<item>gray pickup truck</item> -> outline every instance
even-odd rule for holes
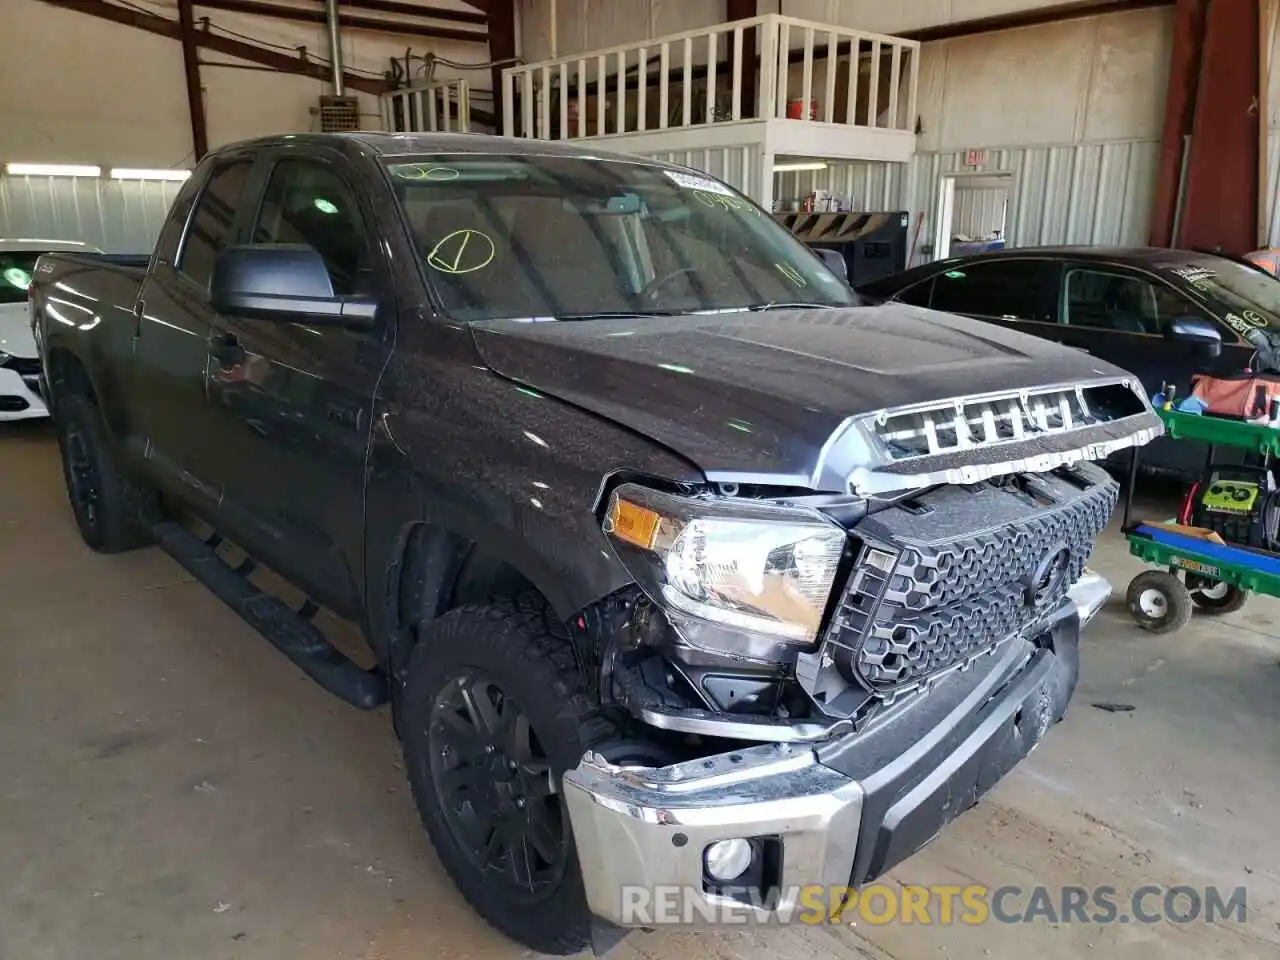
[[[1157,435],[1160,424],[1133,378],[1076,350],[923,308],[861,305],[840,274],[733,189],[691,169],[553,144],[478,137],[363,135],[268,138],[215,151],[184,186],[147,262],[58,254],[41,257],[30,293],[34,328],[75,518],[88,546],[108,553],[157,542],[326,690],[361,709],[390,704],[417,807],[443,864],[476,910],[508,936],[545,953],[569,953],[648,920],[633,908],[658,888],[675,887],[700,914],[737,906],[762,919],[793,909],[801,885],[859,886],[913,854],[1027,754],[1063,715],[1077,680],[1079,634],[1110,592],[1084,565],[1117,500],[1117,484],[1092,462]],[[358,624],[369,646],[361,664],[338,651],[312,621],[321,606]],[[308,597],[290,606],[260,586],[261,563]]]

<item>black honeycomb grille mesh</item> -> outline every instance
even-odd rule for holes
[[[910,534],[922,523],[900,523],[906,530],[895,532],[893,518],[878,523],[877,535],[864,549],[898,552],[898,560],[887,575],[863,564],[849,582],[827,642],[847,650],[845,662],[857,679],[876,693],[916,684],[931,675],[974,657],[1053,610],[1083,571],[1097,536],[1105,527],[1117,502],[1117,485],[1108,478],[1082,488],[1049,482],[1050,493],[1063,498],[1057,505],[1032,509],[1014,500],[1025,515],[995,528],[981,521],[982,532],[925,541]],[[991,491],[976,514],[980,517],[1013,494]]]

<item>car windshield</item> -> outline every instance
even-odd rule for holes
[[[705,176],[623,159],[469,156],[395,158],[386,165],[431,285],[450,317],[467,321],[505,318],[566,320],[787,306],[846,306],[858,302],[852,290],[760,208],[720,182]]]
[[[40,255],[38,252],[0,252],[0,303],[26,302],[36,261]]]
[[[1252,330],[1265,329],[1272,340],[1280,339],[1280,280],[1254,267],[1223,258],[1215,258],[1168,265],[1167,269],[1216,306],[1226,324],[1245,338]]]

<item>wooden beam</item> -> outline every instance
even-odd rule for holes
[[[196,30],[195,46],[268,67],[278,72],[307,76],[323,81],[331,80],[328,66],[300,55],[296,57],[207,30]],[[181,29],[177,21],[99,0],[39,0],[48,5],[138,29],[181,42]],[[344,76],[346,85],[353,89],[375,95],[394,89],[388,81],[347,72]]]
[[[178,0],[179,26],[183,55],[185,80],[192,135],[193,154],[196,164],[208,153],[208,140],[206,118],[204,110],[202,85],[200,76],[197,37],[194,25],[193,0]]]
[[[484,43],[487,39],[487,33],[421,23],[414,23],[339,13],[339,23],[343,28],[469,42]],[[296,22],[322,24],[327,23],[325,11],[320,8],[312,9],[279,5],[259,0],[195,0],[198,5],[206,8]]]

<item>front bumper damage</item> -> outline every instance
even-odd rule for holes
[[[1078,638],[1081,627],[1095,617],[1112,592],[1105,579],[1089,572],[1077,582],[1041,644],[1011,636],[980,667],[952,672],[931,687],[927,696],[903,698],[864,729],[812,743],[770,743],[656,769],[622,768],[589,753],[564,779],[564,789],[591,911],[600,919],[620,927],[645,925],[635,912],[636,891],[676,887],[699,902],[694,916],[713,916],[718,906],[744,910],[765,921],[794,909],[802,886],[856,887],[879,876],[926,844],[1025,756],[1064,713],[1078,677]],[[754,896],[727,898],[703,870],[707,845],[733,838],[767,842],[774,853]]]

